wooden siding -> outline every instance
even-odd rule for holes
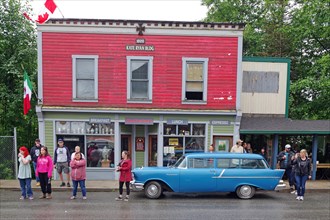
[[[135,153],[136,163],[136,167],[140,167],[144,166],[144,162],[145,152],[143,151],[139,151]]]
[[[54,132],[53,125],[54,125],[53,121],[45,121],[45,141],[44,145],[47,146],[49,154],[53,157],[54,147],[54,135],[53,137]]]
[[[278,93],[246,93],[242,92],[241,99],[241,107],[243,113],[252,114],[279,114],[284,115],[286,110],[287,85],[287,78],[288,74],[287,69],[287,63],[282,63],[260,62],[243,62],[243,71],[268,71],[279,72],[279,88]]]
[[[214,37],[164,36],[142,36],[146,40],[146,44],[155,46],[155,51],[126,51],[126,45],[134,45],[136,39],[141,37],[137,35],[82,34],[78,33],[44,33],[42,35],[42,56],[43,92],[43,106],[111,107],[116,108],[147,108],[166,109],[235,110],[236,102],[237,52],[238,41],[237,37]],[[153,93],[152,104],[127,103],[126,87],[127,83],[127,63],[126,56],[153,56]],[[182,57],[209,58],[207,105],[182,104],[181,98],[182,80]],[[98,71],[98,102],[72,102],[72,55],[99,55]],[[227,100],[226,96],[232,96],[232,100]],[[219,97],[226,97],[222,101]]]
[[[234,126],[213,126],[213,135],[222,134],[233,134],[234,132]]]

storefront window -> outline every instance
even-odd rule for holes
[[[108,167],[114,168],[114,137],[112,136],[90,136],[90,135],[86,137],[87,151],[87,157],[88,167],[99,167],[110,168]]]
[[[174,164],[183,154],[187,153],[200,152],[204,152],[205,146],[205,124],[198,124],[176,125],[171,125],[165,124],[164,129],[164,135],[163,166],[170,166]]]
[[[56,135],[57,139],[62,138],[64,139],[64,143],[69,149],[71,154],[72,152],[73,154],[75,146],[80,146],[81,152],[85,155],[87,162],[87,167],[115,168],[114,159],[115,158],[114,151],[114,123],[93,123],[74,121],[73,122],[67,121],[58,121],[55,123]]]

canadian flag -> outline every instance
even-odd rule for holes
[[[50,17],[50,15],[54,13],[57,7],[57,6],[54,1],[55,0],[46,0],[45,4],[44,2],[44,7],[40,10],[37,16],[38,17],[32,18],[25,12],[23,14],[26,18],[32,21],[36,22],[40,24],[42,24],[47,21]]]

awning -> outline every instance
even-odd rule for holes
[[[313,134],[330,135],[330,120],[292,120],[288,118],[280,117],[251,117],[243,116],[241,122],[240,130],[240,134]]]

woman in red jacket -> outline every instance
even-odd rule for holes
[[[122,201],[123,199],[122,195],[123,193],[123,186],[125,182],[126,188],[126,196],[124,199],[124,201],[128,201],[130,192],[130,182],[132,179],[132,172],[131,174],[132,163],[130,159],[129,158],[129,152],[127,151],[123,151],[122,154],[122,159],[118,165],[116,171],[119,172],[120,172],[119,185],[119,197],[116,198],[117,201]]]
[[[76,152],[74,156],[74,159],[70,161],[71,172],[71,176],[73,184],[73,190],[72,194],[71,199],[76,199],[78,184],[79,184],[81,189],[83,198],[84,200],[87,199],[86,194],[85,180],[86,178],[86,162],[81,153],[80,152]]]

